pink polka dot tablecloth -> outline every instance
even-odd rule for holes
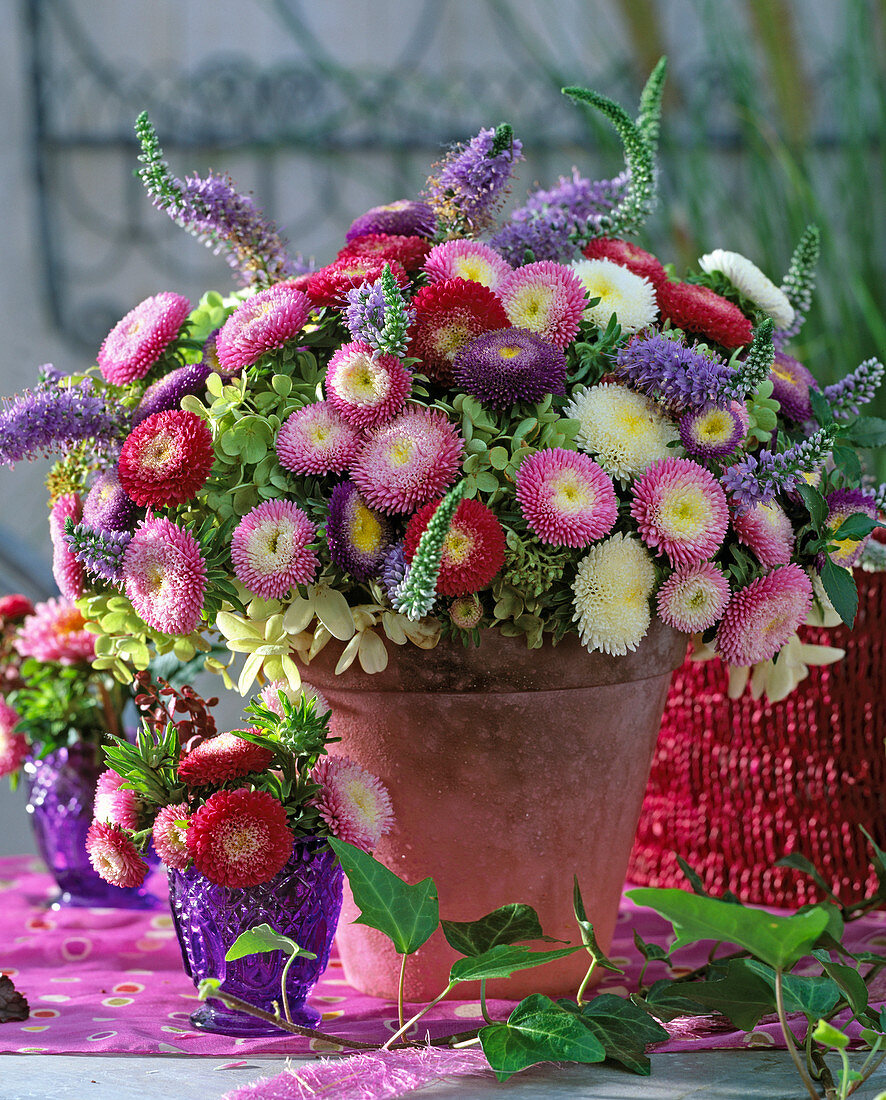
[[[236,1038],[201,1032],[191,1026],[188,1017],[198,1003],[193,985],[185,974],[169,911],[165,905],[153,911],[102,909],[47,909],[46,901],[58,891],[40,862],[30,857],[0,858],[0,971],[10,976],[32,1006],[29,1020],[0,1025],[0,1053],[183,1053],[214,1056],[243,1056],[260,1053],[301,1054],[333,1050],[327,1043],[281,1034],[280,1038]],[[326,1032],[370,1042],[381,1041],[396,1028],[396,1006],[358,993],[347,985],[335,954],[310,1000],[323,1015],[322,1027]],[[624,995],[636,989],[641,961],[632,941],[635,929],[647,941],[667,943],[669,927],[659,916],[623,901],[611,955],[626,974],[608,976],[597,989]],[[750,1035],[730,1030],[721,1017],[677,1020],[667,1026],[672,1038],[656,1049],[666,1051],[781,1045],[777,1024],[764,1021]],[[422,1029],[437,1037],[469,1029],[481,1018],[477,1001],[446,1001],[424,1019]],[[880,911],[850,925],[846,944],[858,950],[886,952],[886,912]],[[678,965],[691,968],[705,961],[706,948],[681,950]],[[491,1014],[506,1019],[513,1002],[489,1001]],[[165,892],[164,877],[155,873],[152,884],[158,893]],[[886,998],[886,979],[874,993],[880,1001]],[[662,963],[658,971],[647,973],[647,980],[668,974]]]

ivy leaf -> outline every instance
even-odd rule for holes
[[[788,974],[784,974],[782,979],[784,1005],[786,1013],[803,1013],[811,1022],[829,1014],[841,998],[841,990],[835,981],[828,977],[822,977]],[[758,960],[745,960],[749,969],[762,978],[774,991],[776,975],[773,969]]]
[[[698,1015],[704,1012],[699,1002],[694,1002],[677,990],[684,988],[684,983],[677,983],[670,979],[659,979],[647,991],[645,998],[633,993],[631,1001],[659,1019],[667,1022],[679,1016]]]
[[[514,1010],[506,1023],[497,1023],[481,1029],[479,1035],[484,1052],[499,1081],[504,1081],[520,1070],[543,1061],[568,1061],[584,1063],[602,1062],[605,1057],[604,1047],[588,1027],[572,1013],[560,1008],[546,996],[535,994],[524,999]]]
[[[811,877],[827,896],[836,902],[839,900],[818,870],[810,860],[798,853],[792,853],[777,860],[775,866],[787,867],[801,872]]]
[[[579,885],[577,875],[574,875],[573,904],[575,918],[579,926],[583,943],[595,965],[619,974],[624,974],[624,970],[618,967],[609,960],[597,943],[593,925],[587,918]]]
[[[501,907],[475,921],[468,922],[440,921],[446,941],[457,951],[466,956],[477,956],[500,944],[510,944],[527,941],[563,942],[544,935],[536,912],[529,904],[513,903]]]
[[[436,929],[439,921],[439,908],[436,885],[430,877],[414,885],[409,885],[361,849],[344,841],[330,837],[328,842],[337,856],[349,881],[356,905],[361,909],[361,916],[355,921],[381,931],[393,941],[397,954],[410,954],[426,942]]]
[[[525,945],[515,945],[499,944],[481,954],[460,959],[453,964],[450,974],[450,980],[455,982],[501,978],[507,978],[515,971],[534,967],[572,954],[583,949],[579,945],[548,951],[535,952]]]
[[[668,950],[654,943],[648,943],[642,939],[638,932],[634,929],[633,936],[634,943],[638,950],[645,959],[652,961],[662,961],[667,959],[669,954]]]
[[[580,1011],[576,1003],[568,1000],[557,1001],[560,1007],[576,1014],[602,1044],[607,1058],[619,1062],[632,1072],[642,1075],[650,1075],[650,1062],[644,1051],[647,1045],[666,1041],[670,1035],[647,1012],[633,1003],[613,994],[600,994],[584,1005]]]
[[[860,826],[861,831],[865,837],[872,851],[872,861],[878,880],[880,892],[886,892],[886,852],[882,851],[868,831],[862,826]]]
[[[857,969],[844,964],[832,962],[825,951],[816,950],[811,953],[820,964],[825,972],[836,984],[841,990],[854,1013],[858,1015],[867,1008],[869,1000],[869,993],[866,983]]]
[[[626,895],[638,905],[651,908],[670,921],[677,936],[671,950],[702,940],[712,940],[732,943],[744,948],[774,968],[786,969],[809,951],[829,923],[829,915],[821,906],[789,917],[773,916],[762,910],[737,905],[716,899],[698,896],[678,889],[641,888],[629,891]]]
[[[253,927],[240,934],[225,954],[225,961],[233,961],[251,955],[281,951],[288,956],[298,956],[315,960],[317,955],[302,948],[292,939],[279,933],[271,926],[265,923]]]
[[[768,984],[747,965],[750,959],[729,960],[724,977],[718,980],[683,983],[678,983],[688,997],[725,1016],[735,1026],[744,1031],[752,1031],[762,1016],[775,1012],[776,1006],[774,994]]]
[[[858,596],[856,584],[850,571],[844,567],[836,565],[829,556],[825,555],[825,563],[820,575],[825,591],[833,606],[845,624],[851,629],[853,626],[858,606]]]
[[[0,1023],[19,1022],[28,1019],[30,1012],[29,1004],[24,995],[16,989],[11,979],[6,975],[0,975]]]

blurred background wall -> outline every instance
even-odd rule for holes
[[[147,108],[175,174],[226,170],[283,229],[294,250],[323,264],[334,257],[349,221],[372,205],[418,194],[431,164],[447,145],[503,120],[510,121],[528,153],[510,200],[516,205],[532,187],[551,185],[574,166],[592,179],[616,174],[622,163],[614,134],[559,95],[563,83],[590,85],[634,110],[644,79],[661,53],[670,61],[660,157],[663,200],[639,242],[682,268],[715,246],[743,251],[779,282],[803,227],[814,220],[824,232],[818,303],[802,337],[802,357],[825,383],[886,348],[886,150],[886,2],[880,0],[371,0],[3,0],[0,42],[0,184],[4,207],[0,221],[0,393],[31,385],[42,362],[70,372],[91,363],[106,331],[141,298],[167,288],[197,297],[204,289],[232,287],[226,266],[153,209],[137,181],[133,122]],[[48,462],[0,471],[0,589],[44,597],[52,592],[43,481]]]

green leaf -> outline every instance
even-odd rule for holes
[[[221,980],[214,978],[207,978],[200,981],[197,988],[198,999],[203,1001],[217,993],[221,988],[222,984]]]
[[[839,987],[853,1011],[857,1015],[863,1012],[868,1005],[869,995],[867,985],[858,970],[853,967],[844,964],[832,962],[825,951],[813,951],[812,953],[830,979]]]
[[[814,416],[821,427],[825,427],[834,422],[834,417],[830,404],[827,400],[819,391],[810,388],[809,392],[809,396]]]
[[[851,630],[853,626],[858,606],[858,595],[855,581],[850,570],[836,564],[826,555],[825,563],[820,575],[824,589],[834,608],[840,616],[842,620]]]
[[[727,964],[724,977],[715,981],[707,981],[679,983],[679,988],[685,991],[687,997],[725,1016],[735,1026],[744,1031],[752,1031],[762,1016],[775,1012],[776,1006],[774,993],[768,984],[748,966],[750,959],[732,960]]]
[[[233,961],[251,955],[281,951],[288,956],[298,956],[316,960],[316,954],[304,950],[293,940],[279,933],[271,926],[265,923],[253,927],[240,934],[225,954],[225,961]]]
[[[499,480],[491,471],[485,470],[476,474],[476,483],[478,488],[481,492],[490,493],[495,492],[499,487]]]
[[[584,1063],[602,1062],[605,1057],[604,1047],[589,1028],[571,1012],[565,1011],[547,997],[535,993],[519,1003],[506,1023],[490,1025],[482,1029],[479,1034],[483,1050],[499,1081],[503,1081],[524,1068],[545,1061],[570,1061]]]
[[[624,970],[618,967],[608,959],[597,943],[593,925],[587,918],[577,876],[574,874],[573,907],[576,921],[579,926],[583,943],[595,965],[619,974],[623,974]]]
[[[479,955],[459,959],[452,965],[449,979],[454,982],[507,978],[515,971],[532,968],[569,955],[582,949],[580,945],[547,951],[533,952],[528,946],[499,944]]]
[[[839,445],[835,445],[832,450],[832,455],[835,465],[842,469],[852,483],[860,481],[862,474],[859,456],[853,448]]]
[[[631,996],[632,1002],[645,1008],[645,1010],[661,1020],[668,1021],[680,1016],[701,1014],[703,1010],[700,1003],[692,1001],[681,993],[684,983],[677,983],[670,979],[659,979],[649,988],[644,999],[637,994]]]
[[[630,891],[626,895],[638,905],[652,908],[672,923],[676,934],[671,950],[702,940],[712,940],[732,943],[744,948],[773,967],[785,969],[807,953],[830,922],[828,914],[821,906],[789,917],[773,916],[761,910],[696,895],[676,889],[641,888]]]
[[[507,465],[510,457],[508,452],[503,446],[495,446],[489,450],[489,461],[493,468],[499,470],[503,470]]]
[[[643,957],[651,961],[661,961],[668,959],[668,951],[657,944],[645,942],[636,930],[632,933],[635,945]]]
[[[847,427],[841,429],[840,437],[858,447],[866,449],[875,448],[886,445],[886,419],[872,416],[865,416],[859,418]]]
[[[840,1000],[841,992],[836,983],[828,977],[797,975],[786,973],[782,977],[784,1006],[786,1013],[803,1013],[810,1021],[828,1014]],[[771,989],[775,989],[776,977],[774,969],[755,959],[745,960],[749,969],[764,980]]]
[[[613,994],[600,994],[584,1005],[580,1012],[575,1002],[563,999],[557,1002],[564,1010],[576,1013],[602,1044],[607,1058],[619,1062],[632,1072],[642,1075],[650,1075],[650,1062],[644,1051],[647,1045],[666,1041],[670,1035],[647,1012],[633,1003]]]
[[[864,513],[853,513],[834,531],[833,538],[837,540],[846,540],[859,541],[867,536],[879,525],[877,521]]]
[[[818,1042],[835,1049],[845,1049],[849,1043],[849,1037],[844,1033],[823,1019],[819,1021],[812,1034],[812,1038]]]
[[[393,941],[397,954],[410,954],[427,941],[436,929],[439,921],[439,909],[436,886],[432,878],[427,878],[415,885],[409,885],[369,855],[353,845],[335,838],[329,838],[328,842],[337,856],[348,878],[355,902],[362,912],[356,922],[380,930]]]
[[[811,518],[814,529],[818,532],[825,526],[828,513],[828,506],[825,498],[816,487],[801,481],[798,485],[796,490],[806,506]]]
[[[446,941],[457,951],[466,956],[477,956],[500,944],[511,944],[524,941],[543,940],[549,942],[558,942],[544,935],[536,912],[530,905],[513,903],[501,907],[475,921],[467,922],[440,921]]]
[[[775,866],[787,867],[801,872],[811,877],[827,896],[836,901],[838,900],[821,874],[810,860],[798,853],[792,853],[775,861]]]

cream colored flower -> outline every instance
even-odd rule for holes
[[[775,285],[753,262],[737,252],[717,249],[699,258],[699,265],[708,275],[720,271],[746,297],[770,317],[778,329],[786,329],[794,320],[794,310],[786,294]]]
[[[584,316],[600,328],[605,328],[614,312],[623,333],[634,333],[653,323],[658,316],[658,307],[654,288],[649,280],[631,271],[627,268],[604,259],[586,259],[575,261],[571,267],[584,286],[590,299],[600,298],[598,303],[585,309]]]
[[[580,561],[573,586],[575,612],[572,619],[578,622],[581,640],[589,652],[597,650],[620,656],[635,649],[648,630],[650,622],[650,599],[655,581],[655,567],[651,557],[637,537],[616,534],[591,548],[587,555]]]

